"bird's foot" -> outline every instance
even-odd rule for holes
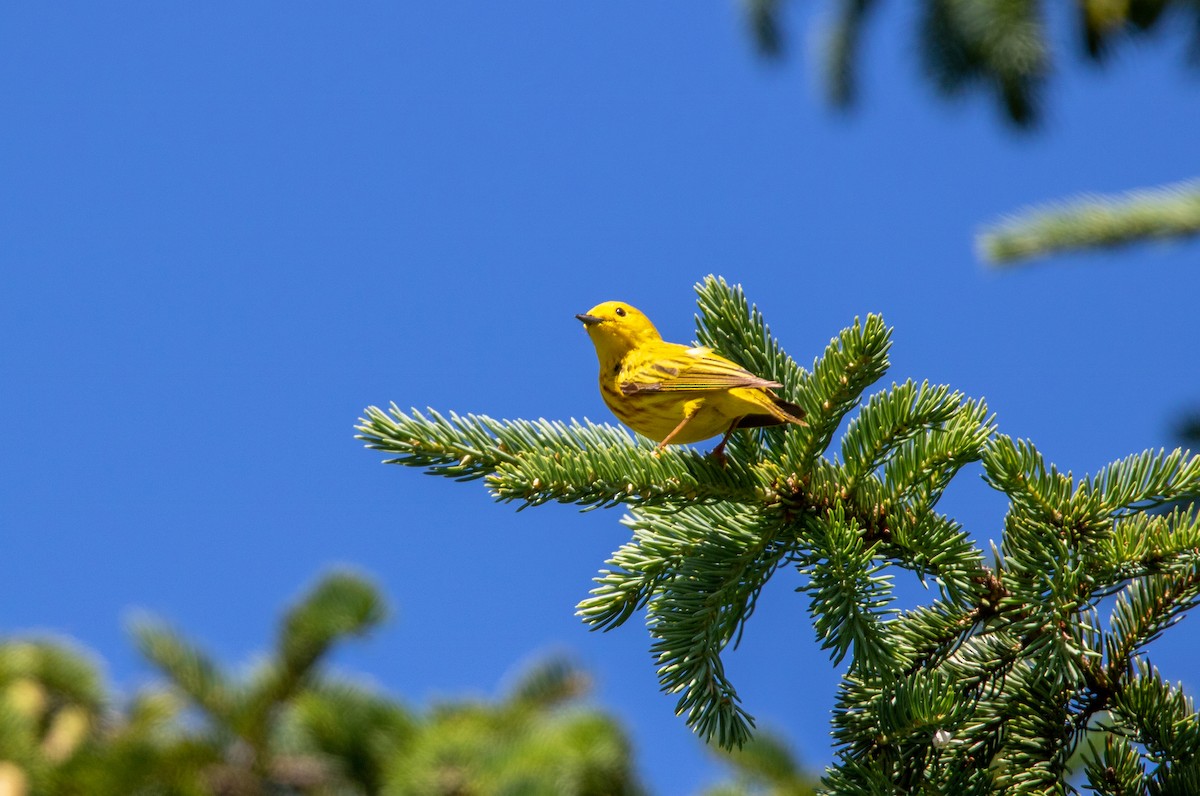
[[[721,467],[727,467],[727,457],[725,451],[726,443],[724,439],[710,452],[709,456]]]

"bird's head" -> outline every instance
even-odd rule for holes
[[[643,344],[661,341],[661,337],[651,321],[641,312],[625,302],[608,301],[594,307],[586,313],[577,315],[591,338],[602,361],[610,357],[619,359],[629,351]]]

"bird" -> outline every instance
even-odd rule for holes
[[[599,362],[599,383],[602,399],[621,422],[658,444],[656,454],[670,444],[689,444],[724,434],[711,455],[723,463],[726,443],[735,429],[791,424],[805,426],[804,409],[777,396],[773,390],[783,385],[757,376],[706,347],[665,342],[645,313],[622,301],[606,301],[577,316],[594,345]]]

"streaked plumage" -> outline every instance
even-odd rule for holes
[[[802,408],[781,399],[772,390],[782,385],[755,375],[709,349],[665,342],[647,316],[624,302],[609,301],[596,306],[587,313],[576,316],[584,325],[595,346],[600,366],[599,383],[603,400],[623,423],[659,444],[686,444],[725,434],[713,453],[721,457],[728,437],[734,429],[790,423],[804,425]]]

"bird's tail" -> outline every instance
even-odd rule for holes
[[[751,428],[775,426],[787,423],[803,426],[808,425],[803,418],[806,414],[805,410],[796,404],[784,400],[771,393],[767,393],[771,405],[763,407],[770,414],[754,414],[743,417],[736,423],[736,428]]]
[[[796,404],[786,401],[776,396],[772,396],[773,403],[786,417],[785,422],[789,422],[798,425],[805,426],[809,425],[803,420],[806,414],[805,410]]]

